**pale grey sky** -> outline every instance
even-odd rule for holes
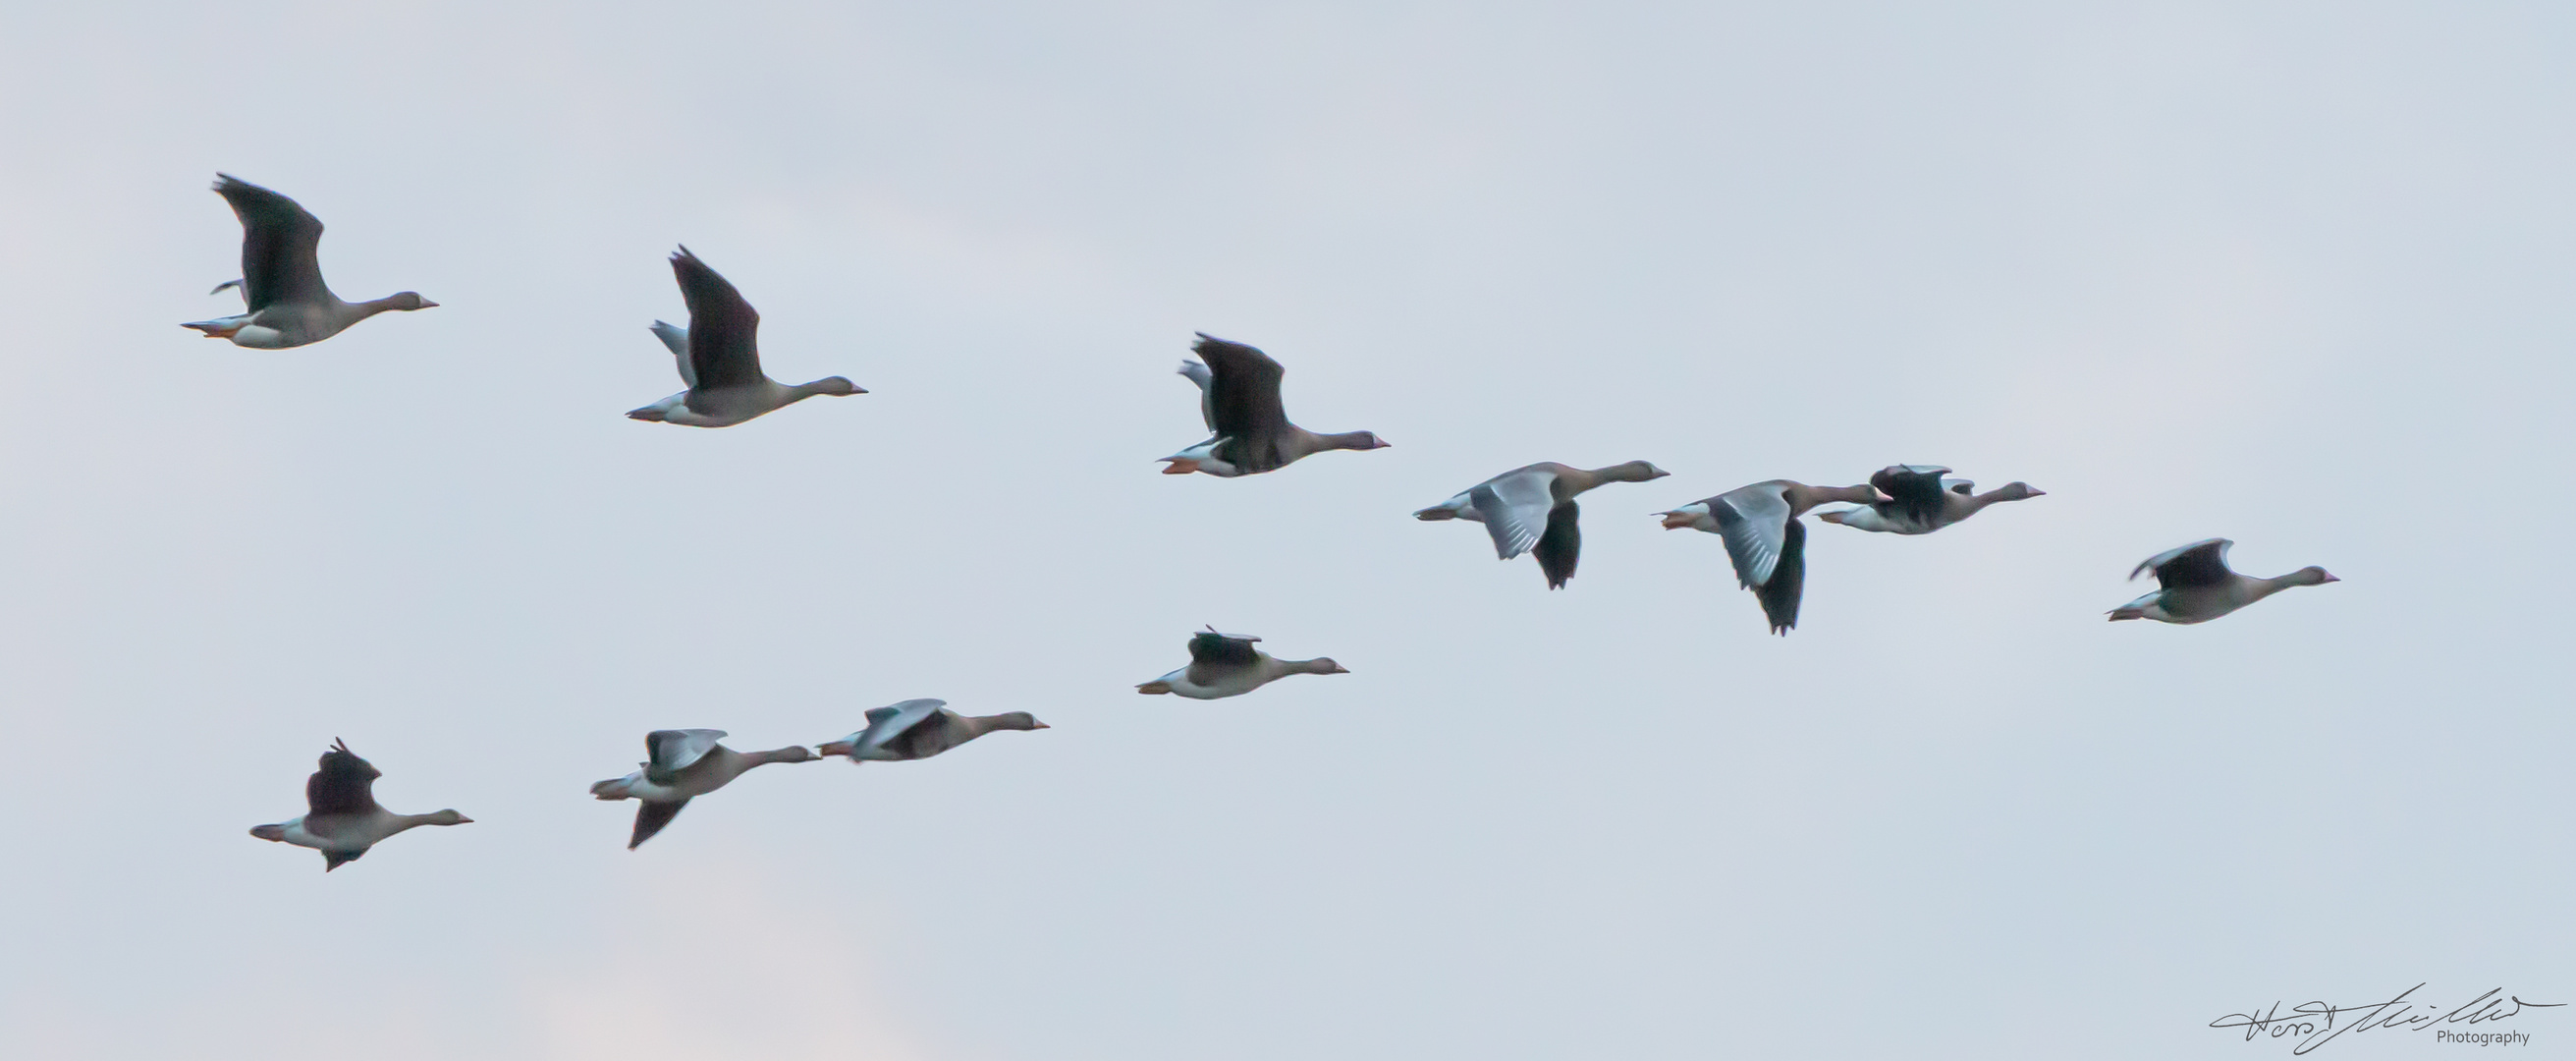
[[[1087,1059],[2287,1057],[2205,1024],[2270,1001],[2576,997],[2563,560],[2576,118],[2570,11],[2547,4],[1724,5],[42,4],[0,0],[0,191],[11,415],[0,419],[0,710],[17,740],[1,829],[0,1053],[11,1057]],[[1923,540],[1815,526],[1801,627],[1771,639],[1712,536],[1661,531],[1648,513],[1766,477],[1849,483],[1899,461],[2050,491]],[[868,708],[919,695],[1050,721],[923,764],[778,766],[698,803],[643,850],[622,850],[632,806],[589,800],[659,726],[722,727],[744,748],[837,738]],[[239,228],[207,184],[218,168],[294,196],[326,222],[325,272],[349,298],[414,289],[441,303],[290,352],[241,351],[176,327],[230,310]],[[646,324],[686,313],[662,256],[684,241],[742,288],[778,377],[844,374],[873,391],[710,432],[623,420],[678,384]],[[1291,414],[1394,443],[1239,481],[1157,476],[1153,458],[1200,440],[1195,392],[1173,372],[1194,329],[1261,345],[1285,363]],[[1587,496],[1582,570],[1563,593],[1467,528],[1406,515],[1517,464],[1638,459],[1676,474]],[[388,806],[463,809],[476,824],[404,835],[340,872],[243,831],[300,813],[303,778],[335,735],[377,764]],[[2103,622],[2140,557],[2215,534],[2257,575],[2320,563],[2344,578],[2197,628]],[[1211,704],[1135,696],[1206,622],[1351,668]],[[2521,1057],[2576,1057],[2574,1008],[2526,1013]],[[2310,1056],[2413,1059],[2443,1046],[2385,1031]]]

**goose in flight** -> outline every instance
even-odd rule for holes
[[[1820,504],[1834,502],[1874,505],[1889,499],[1874,486],[1816,487],[1788,480],[1774,480],[1751,484],[1659,514],[1666,529],[1690,528],[1720,535],[1743,588],[1754,590],[1773,633],[1783,635],[1795,626],[1803,588],[1805,529],[1799,516]]]
[[[252,827],[249,834],[260,839],[317,849],[326,857],[326,872],[364,855],[376,843],[414,827],[426,825],[449,826],[469,823],[473,820],[452,809],[414,815],[396,814],[381,807],[372,795],[372,783],[381,773],[338,739],[320,758],[317,771],[307,779],[308,814],[285,822]]]
[[[2150,619],[2173,624],[2194,624],[2218,618],[2287,588],[2341,581],[2320,567],[2310,566],[2273,578],[2255,578],[2232,572],[2225,559],[2233,541],[2216,537],[2173,549],[2149,558],[2132,571],[2131,579],[2152,570],[2161,588],[2108,613],[2111,621]]]
[[[806,762],[815,756],[803,745],[743,754],[718,744],[727,732],[713,729],[656,730],[647,734],[648,760],[638,765],[643,768],[620,778],[594,783],[589,791],[599,800],[610,801],[632,798],[640,801],[628,850],[632,850],[663,829],[692,798],[717,790],[749,770],[766,764]]]
[[[650,329],[673,353],[686,390],[625,414],[633,419],[709,428],[733,426],[817,394],[841,396],[868,393],[844,377],[834,376],[792,386],[779,384],[763,373],[755,341],[760,317],[732,284],[682,246],[669,258],[691,316],[687,329],[656,320]]]
[[[1580,550],[1579,511],[1575,496],[1609,482],[1644,482],[1671,474],[1648,462],[1639,460],[1595,469],[1583,469],[1545,461],[1502,473],[1437,505],[1417,511],[1414,517],[1426,521],[1462,519],[1483,523],[1490,533],[1499,559],[1508,560],[1533,552],[1551,590],[1563,587],[1575,572]]]
[[[1287,420],[1279,391],[1284,367],[1257,348],[1199,333],[1193,349],[1201,361],[1183,363],[1179,372],[1201,388],[1203,419],[1214,437],[1166,458],[1165,474],[1205,473],[1222,478],[1272,472],[1304,457],[1328,450],[1372,450],[1390,445],[1367,430],[1318,435]]]
[[[2018,480],[1983,494],[1975,494],[1973,481],[1950,475],[1947,467],[1893,465],[1871,476],[1871,485],[1887,495],[1888,500],[1853,509],[1819,513],[1819,520],[1867,531],[1912,535],[1927,534],[1970,518],[1988,505],[2046,495]]]
[[[1137,687],[1140,694],[1173,694],[1193,699],[1210,700],[1244,694],[1272,681],[1293,674],[1339,674],[1350,673],[1332,659],[1280,660],[1252,647],[1259,637],[1218,633],[1212,628],[1195,634],[1189,644],[1192,664]]]
[[[945,701],[934,699],[912,699],[865,712],[867,727],[837,741],[826,742],[815,749],[818,757],[847,756],[854,765],[871,760],[898,761],[930,758],[990,732],[1005,730],[1031,731],[1051,728],[1025,711],[967,718],[945,708]]]
[[[226,199],[242,225],[241,277],[216,286],[210,294],[237,287],[246,305],[240,315],[181,325],[247,348],[280,349],[320,342],[369,317],[388,310],[413,311],[438,305],[409,290],[366,302],[351,303],[341,300],[326,286],[318,264],[318,242],[325,227],[315,216],[284,195],[221,173],[212,188]]]

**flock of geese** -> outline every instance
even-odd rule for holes
[[[1666,529],[1696,529],[1720,537],[1743,589],[1752,591],[1773,634],[1795,627],[1805,572],[1806,513],[1828,504],[1852,505],[1818,514],[1821,521],[1865,531],[1907,535],[1931,534],[1964,521],[1991,505],[2045,496],[2021,481],[1984,493],[1943,466],[1893,465],[1852,486],[1814,486],[1781,478],[1753,483],[1659,513]],[[937,699],[914,699],[867,711],[863,729],[817,746],[741,752],[719,743],[728,734],[716,729],[657,730],[646,735],[647,758],[636,772],[590,786],[598,800],[638,800],[629,849],[659,833],[690,800],[722,788],[755,767],[841,756],[852,762],[926,760],[994,731],[1049,728],[1025,712],[963,717]],[[241,314],[183,325],[247,348],[282,349],[323,341],[378,313],[437,307],[414,291],[356,303],[341,300],[324,282],[317,257],[323,223],[285,195],[219,173],[215,186],[243,225],[241,277],[213,290],[237,289],[246,306]],[[650,329],[672,353],[685,390],[626,413],[633,419],[707,428],[735,426],[816,395],[844,396],[868,393],[840,375],[787,386],[761,369],[756,341],[759,315],[732,284],[683,246],[669,258],[690,316],[686,329],[656,320]],[[1385,449],[1389,444],[1369,431],[1314,433],[1288,420],[1280,395],[1283,366],[1259,349],[1201,333],[1180,373],[1198,386],[1208,439],[1163,458],[1165,473],[1235,477],[1273,472],[1321,451]],[[1483,524],[1500,560],[1533,555],[1550,589],[1562,588],[1576,571],[1581,541],[1578,496],[1606,484],[1648,482],[1671,474],[1646,460],[1587,469],[1547,461],[1507,471],[1413,514],[1422,521],[1465,519]],[[307,814],[250,830],[254,837],[320,850],[328,872],[411,827],[470,823],[455,810],[399,815],[380,806],[371,792],[379,771],[337,740],[307,782]],[[2337,581],[2318,566],[2267,579],[2239,575],[2226,565],[2229,540],[2214,537],[2150,557],[2130,574],[2154,573],[2159,588],[2108,613],[2110,619],[2192,624],[2219,618],[2286,588]],[[1238,696],[1290,675],[1349,673],[1331,658],[1282,660],[1255,647],[1260,638],[1208,630],[1191,635],[1189,665],[1137,686],[1139,692],[1208,700]]]

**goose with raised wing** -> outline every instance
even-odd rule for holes
[[[818,757],[847,756],[854,765],[867,761],[903,761],[930,758],[986,734],[1002,730],[1029,731],[1052,728],[1025,711],[983,716],[963,716],[946,708],[944,700],[914,699],[866,711],[866,727],[845,737],[816,747]]]
[[[1974,481],[1950,475],[1950,468],[1924,465],[1892,465],[1871,476],[1871,484],[1889,499],[1857,508],[1819,513],[1819,520],[1867,531],[1912,535],[1928,534],[1965,520],[1992,504],[2045,496],[2045,492],[2018,481],[1980,495],[1974,492]]]
[[[759,316],[733,285],[683,246],[669,258],[691,316],[685,329],[656,320],[650,329],[675,356],[678,373],[688,389],[627,413],[629,418],[713,429],[739,424],[816,395],[843,396],[868,393],[841,375],[792,386],[778,383],[763,372],[756,343]]]
[[[326,872],[366,854],[376,843],[417,826],[449,826],[469,823],[473,820],[450,808],[417,815],[393,813],[380,806],[372,795],[372,784],[382,773],[337,739],[319,759],[317,770],[307,781],[308,814],[282,823],[255,826],[249,833],[255,838],[317,849],[326,857]]]
[[[1212,438],[1165,458],[1165,474],[1200,472],[1219,477],[1236,477],[1271,472],[1315,453],[1333,450],[1370,450],[1389,446],[1368,430],[1319,435],[1288,420],[1279,391],[1285,368],[1259,349],[1199,333],[1192,351],[1202,360],[1183,363],[1179,372],[1200,387],[1202,416]]]
[[[663,829],[692,799],[723,787],[747,771],[767,764],[804,762],[816,758],[807,747],[793,746],[767,751],[737,752],[719,743],[728,733],[713,729],[657,730],[647,734],[648,760],[638,765],[642,768],[621,778],[595,782],[589,790],[598,800],[611,801],[633,798],[640,801],[628,849],[632,850]]]
[[[1721,536],[1742,587],[1754,591],[1773,633],[1783,635],[1795,626],[1803,590],[1805,529],[1800,516],[1817,505],[1836,502],[1873,505],[1889,500],[1878,488],[1867,484],[1848,487],[1817,487],[1783,479],[1751,484],[1659,514],[1666,529],[1692,528]]]
[[[1189,666],[1137,686],[1140,694],[1172,694],[1194,699],[1209,700],[1241,695],[1276,680],[1293,674],[1344,674],[1350,672],[1328,657],[1301,660],[1280,660],[1254,647],[1260,637],[1219,633],[1212,628],[1193,635],[1188,647],[1193,661]]]
[[[1507,561],[1526,553],[1533,553],[1551,590],[1563,587],[1575,572],[1580,553],[1579,508],[1575,496],[1612,482],[1644,482],[1671,474],[1646,461],[1638,460],[1601,468],[1583,469],[1553,462],[1541,462],[1502,473],[1439,504],[1414,512],[1415,519],[1427,521],[1462,519],[1483,523],[1491,536],[1498,558]]]
[[[2341,581],[2320,567],[2310,566],[2272,578],[2255,578],[2236,573],[2227,566],[2226,555],[2233,542],[2223,538],[2212,538],[2161,553],[2142,562],[2131,574],[2131,580],[2152,570],[2161,588],[2109,612],[2110,621],[2147,619],[2176,624],[2193,624],[2216,619],[2287,588],[2318,585]]]
[[[439,305],[409,291],[358,303],[342,301],[325,284],[318,262],[318,244],[324,225],[288,196],[220,173],[212,189],[224,197],[242,225],[241,277],[216,286],[210,294],[238,288],[247,308],[239,315],[181,325],[246,348],[283,349],[322,341],[379,312],[427,309]]]

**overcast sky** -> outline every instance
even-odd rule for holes
[[[0,426],[0,709],[17,743],[0,783],[0,1053],[13,1057],[1142,1059],[2289,1057],[2207,1023],[2270,1002],[2464,1001],[2484,990],[2576,1003],[2566,598],[2576,16],[2549,4],[1326,4],[0,4],[0,235],[10,409]],[[1713,536],[1660,530],[1651,512],[1775,476],[1840,485],[1901,461],[2049,491],[1925,539],[1814,526],[1800,628],[1772,639]],[[700,801],[641,851],[623,850],[633,807],[588,799],[660,727],[726,728],[739,749],[827,741],[911,696],[1047,720],[925,763],[770,767]],[[440,302],[295,351],[243,351],[176,326],[232,311],[240,229],[208,184],[219,169],[292,195],[326,222],[325,274],[352,300],[410,288]],[[623,420],[679,386],[647,323],[686,317],[663,256],[684,241],[759,307],[767,368],[789,381],[842,373],[870,390],[714,432]],[[1393,444],[1241,480],[1158,476],[1153,459],[1204,437],[1180,362],[1194,329],[1260,345],[1285,364],[1288,411],[1314,430],[1372,429]],[[1406,517],[1512,466],[1643,459],[1675,474],[1586,496],[1581,572],[1562,593],[1469,527]],[[342,870],[244,831],[301,813],[303,780],[334,736],[373,761],[389,808],[464,810],[474,825],[409,832]],[[2103,622],[2139,558],[2212,535],[2258,576],[2319,563],[2343,578],[2199,627]],[[1135,696],[1208,623],[1350,668],[1211,703]],[[2526,1012],[2524,1056],[2576,1057],[2574,1008]],[[2419,1058],[2433,1032],[2340,1038],[2317,1056]]]

